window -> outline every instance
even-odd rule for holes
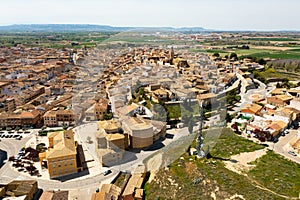
[[[73,165],[73,162],[71,160],[70,165]]]
[[[56,175],[56,171],[53,171],[53,175]]]
[[[57,166],[54,164],[52,164],[52,168],[55,168]]]
[[[67,162],[66,161],[64,165],[67,166]]]

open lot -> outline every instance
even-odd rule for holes
[[[146,199],[170,199],[174,198],[179,199],[214,199],[223,199],[237,197],[248,199],[297,199],[300,191],[300,178],[299,169],[300,165],[287,160],[281,156],[269,151],[264,155],[253,162],[249,163],[253,167],[249,171],[244,174],[239,174],[226,168],[223,161],[238,162],[229,158],[234,155],[244,152],[250,152],[265,148],[260,145],[256,144],[243,138],[235,135],[230,130],[225,129],[220,138],[217,144],[211,152],[212,158],[199,160],[192,156],[185,154],[167,169],[160,170],[155,177],[150,183],[146,183],[145,187],[146,191]],[[239,148],[234,147],[239,146]]]

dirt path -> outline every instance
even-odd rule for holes
[[[253,186],[257,187],[258,188],[269,192],[273,194],[282,198],[289,199],[294,199],[296,200],[300,198],[295,197],[289,197],[275,192],[265,187],[259,183],[255,180],[251,178],[248,176],[247,177]]]
[[[162,163],[162,154],[158,154],[153,157],[146,163],[146,167],[148,171],[150,171],[149,183],[153,180]]]
[[[251,152],[247,152],[232,156],[230,161],[224,161],[225,165],[226,168],[239,174],[244,175],[246,176],[247,175],[243,172],[246,172],[250,170],[256,166],[254,165],[247,164],[251,162],[252,162],[266,154],[266,149],[261,149],[263,150],[259,150]]]
[[[268,191],[269,192],[279,197],[287,199],[300,199],[295,197],[290,197],[280,194],[277,193],[265,187],[255,180],[248,176],[245,172],[247,172],[253,168],[256,166],[254,165],[247,164],[251,162],[252,162],[266,154],[267,150],[266,148],[264,149],[251,152],[242,153],[231,157],[231,161],[224,161],[225,165],[226,168],[232,171],[242,175],[246,176],[249,181],[250,181],[252,185],[262,190]]]

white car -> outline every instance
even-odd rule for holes
[[[296,153],[292,151],[288,151],[289,154],[294,156],[298,156],[297,155]]]

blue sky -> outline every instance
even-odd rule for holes
[[[0,0],[0,25],[11,24],[56,23],[63,24],[65,23],[78,24],[99,24],[117,26],[162,26],[185,27],[198,26],[212,29],[227,30],[300,30],[300,21],[298,16],[300,5],[300,0],[206,0],[170,0],[105,0],[23,0]]]

